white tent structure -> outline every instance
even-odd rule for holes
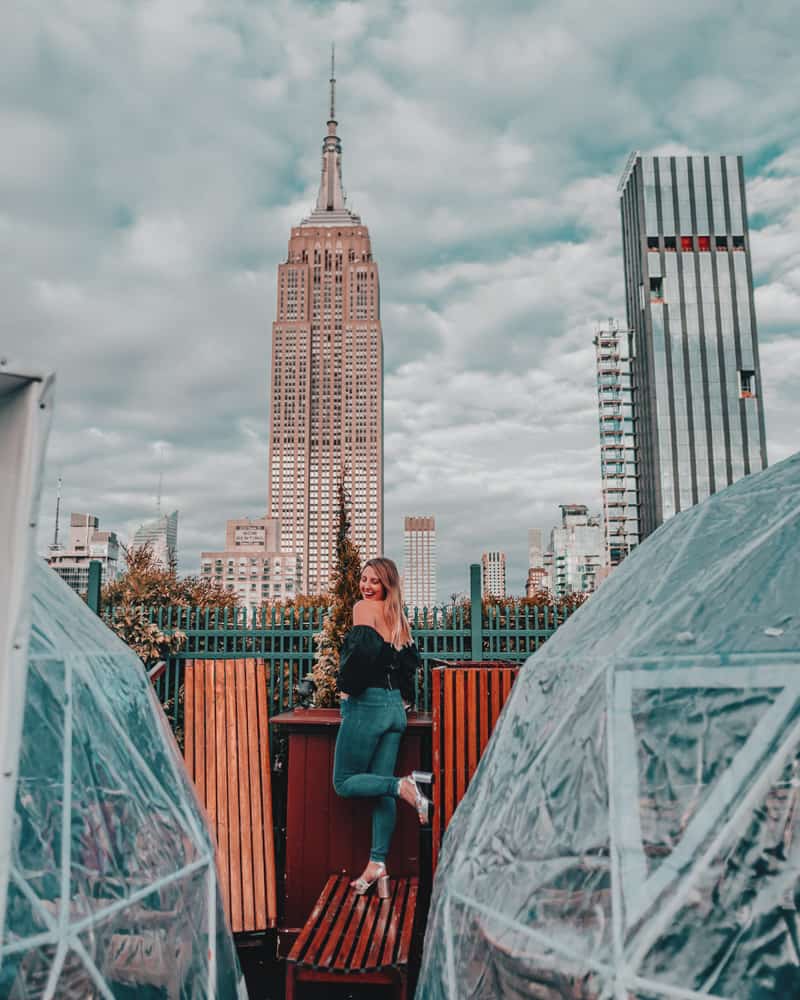
[[[447,833],[435,883],[417,997],[462,1000],[528,997],[626,1000],[800,997],[800,454],[736,484],[666,523],[637,549],[522,669],[485,755]]]
[[[34,542],[41,468],[51,405],[52,378],[8,373],[0,367],[0,529],[3,563],[11,568],[0,585],[0,997],[18,998],[186,998],[247,996],[223,913],[214,864],[214,849],[193,790],[140,661],[35,554]]]

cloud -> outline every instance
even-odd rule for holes
[[[56,475],[64,476],[64,510],[87,509],[127,536],[152,512],[162,471],[164,507],[180,508],[181,569],[197,570],[200,550],[220,545],[225,518],[265,510],[269,360],[277,265],[285,256],[289,230],[314,204],[327,105],[328,43],[337,41],[338,107],[349,201],[369,227],[380,269],[385,350],[386,541],[389,554],[401,555],[403,514],[435,513],[438,526],[441,596],[467,587],[467,566],[491,546],[507,550],[511,588],[523,587],[528,527],[550,528],[563,502],[600,503],[592,335],[609,315],[625,320],[617,180],[630,150],[745,153],[770,458],[796,450],[800,160],[795,130],[800,79],[796,19],[777,3],[731,13],[721,2],[676,1],[665,19],[632,0],[590,9],[580,0],[523,5],[507,0],[491,6],[442,0],[248,3],[243,0],[152,0],[141,3],[55,0],[13,8],[0,39],[0,234],[3,355],[58,373],[57,408],[46,474],[43,543],[51,535]]]

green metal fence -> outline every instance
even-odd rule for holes
[[[313,637],[321,631],[327,608],[262,608],[248,615],[245,609],[208,609],[175,607],[145,609],[146,618],[168,634],[179,630],[187,636],[181,652],[170,658],[155,687],[174,728],[181,728],[181,693],[185,661],[197,659],[233,659],[254,658],[267,663],[269,672],[269,707],[271,715],[294,707],[296,684],[312,670],[315,650]],[[419,709],[430,710],[430,669],[438,663],[465,660],[502,660],[522,663],[546,641],[571,612],[567,608],[495,606],[482,608],[480,566],[471,566],[471,602],[460,605],[410,611],[409,618],[423,664],[417,700]],[[118,610],[104,608],[103,617],[114,620]],[[481,613],[473,616],[472,609],[481,609]]]

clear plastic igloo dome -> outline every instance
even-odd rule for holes
[[[470,787],[448,830],[436,878],[417,996],[427,1000],[514,997],[649,1000],[664,997],[788,998],[800,996],[800,523],[800,454],[737,484],[669,521],[631,555],[576,614],[525,665]]]
[[[55,997],[64,1000],[125,997],[139,1000],[246,996],[232,940],[224,918],[214,864],[214,848],[193,789],[143,667],[137,657],[33,551],[41,465],[52,381],[41,377],[0,373],[0,541],[7,556],[0,588],[0,997],[24,1000]]]

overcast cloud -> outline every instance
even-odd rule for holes
[[[43,495],[43,548],[52,535],[56,477],[64,478],[64,510],[90,510],[126,538],[153,510],[161,468],[165,509],[179,508],[180,570],[196,573],[201,549],[220,547],[226,517],[261,514],[265,508],[269,361],[277,266],[285,257],[290,227],[309,211],[315,197],[327,104],[328,46],[337,43],[338,109],[349,203],[369,226],[381,278],[385,356],[385,501],[387,554],[402,558],[402,515],[435,513],[438,529],[440,598],[467,588],[468,564],[489,547],[507,551],[511,592],[524,588],[527,528],[550,529],[563,502],[601,503],[592,338],[598,322],[625,315],[616,184],[630,151],[742,153],[745,157],[770,462],[797,451],[800,422],[800,175],[798,21],[789,4],[679,1],[658,9],[636,2],[406,2],[333,3],[280,0],[28,0],[5,11],[0,39],[0,352],[14,364],[57,371],[57,405]]]

